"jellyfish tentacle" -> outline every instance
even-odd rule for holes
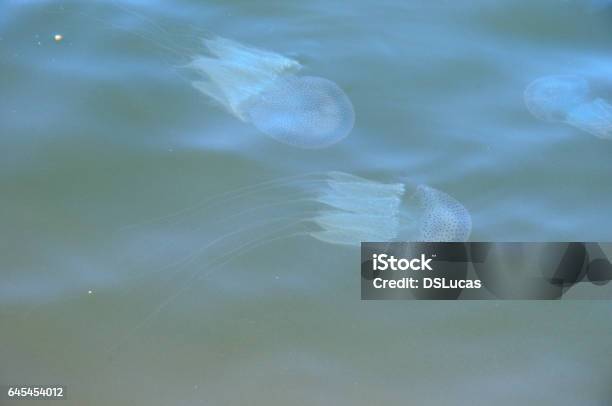
[[[328,209],[322,210],[313,218],[313,222],[319,226],[322,230],[310,234],[323,242],[357,246],[363,241],[390,241],[397,238],[400,226],[400,207],[405,190],[403,184],[376,182],[340,172],[331,172],[326,187],[321,190],[316,200],[326,205]]]
[[[159,39],[153,39],[153,36],[146,37],[145,35],[140,37],[144,39],[156,44],[169,51],[183,58],[194,53],[194,49],[182,46],[176,41],[172,39],[176,34],[163,26],[161,23],[156,22],[153,18],[122,5],[115,0],[111,0],[110,4],[121,12],[128,14],[135,18],[152,29],[150,32],[153,35],[157,33],[159,38],[163,38],[164,43]],[[201,38],[213,35],[210,31],[201,29],[192,24],[186,24],[182,22],[181,27],[187,27],[189,30],[189,34],[183,34],[180,36],[194,38],[194,36]],[[122,27],[115,26],[115,27],[138,36],[139,33]]]
[[[307,184],[311,181],[313,185],[326,180],[327,172],[309,172],[311,173],[283,177],[257,183],[217,194],[197,203],[166,215],[157,217],[140,222],[127,225],[120,227],[118,231],[122,231],[137,228],[171,219],[192,213],[201,210],[211,208],[211,204],[217,205],[226,204],[231,201],[248,197],[253,194],[268,190],[290,186],[294,186],[298,182],[303,182]],[[322,177],[321,180],[314,179],[310,181],[309,177],[318,177]]]
[[[209,275],[218,266],[214,263],[207,265],[208,272],[202,276],[203,270],[198,270],[189,274],[181,287],[176,291],[165,298],[153,311],[148,314],[113,345],[107,348],[105,352],[111,355],[115,353],[126,340],[152,320],[169,305],[193,286],[191,282],[198,278]],[[235,253],[243,254],[257,247],[281,238],[287,238],[287,236],[280,236],[270,239],[269,235],[272,235],[299,224],[302,220],[298,220],[291,224],[289,224],[268,234],[262,240],[251,240],[237,248],[227,253],[222,256],[234,255],[230,258],[235,258]],[[188,258],[187,264],[196,259],[200,255],[202,250],[201,249],[197,256]],[[244,249],[255,242],[257,244],[245,250]],[[293,233],[292,236],[302,235],[304,233]],[[227,260],[221,262],[221,265],[227,264]],[[207,249],[211,246],[209,245],[204,249]]]
[[[267,227],[273,224],[290,220],[289,226],[310,221],[310,217],[296,219],[295,215],[289,216],[277,216],[272,219],[268,218],[262,221],[242,227],[222,235],[215,238],[198,249],[182,257],[151,271],[144,271],[132,276],[132,281],[158,274],[174,269],[167,277],[172,278],[180,272],[180,267],[188,264],[195,260],[205,253],[208,249],[217,245],[233,236],[238,236],[243,233],[259,229],[263,227]],[[124,294],[131,292],[134,287],[130,288],[124,289]]]
[[[192,54],[195,50],[187,48],[184,48],[172,41],[162,40],[151,35],[143,33],[142,31],[138,31],[127,28],[113,22],[86,13],[82,11],[75,11],[75,13],[81,16],[101,23],[103,27],[108,30],[119,31],[123,31],[130,35],[144,40],[145,42],[154,44],[156,46],[161,50],[171,53],[176,57],[184,58],[188,55]],[[133,11],[129,14],[136,15]],[[129,11],[123,10],[121,10],[127,12]]]
[[[206,227],[213,225],[222,225],[251,213],[255,213],[260,210],[278,207],[289,207],[298,203],[317,203],[316,199],[312,198],[299,198],[297,199],[292,199],[273,202],[247,208],[240,211],[229,216],[221,218],[205,225],[200,225],[190,230],[190,232],[196,234],[201,231]],[[159,248],[164,250],[176,246],[180,242],[170,239],[169,239],[161,246]],[[267,219],[270,221],[277,221],[278,219],[289,218],[296,218],[299,214],[294,214],[290,216],[274,217]],[[309,210],[300,210],[299,215],[303,215],[312,213],[316,213],[316,210],[311,209]]]
[[[244,111],[244,104],[270,86],[280,75],[301,70],[301,65],[296,61],[275,53],[244,45],[222,37],[216,37],[208,39],[203,39],[203,43],[211,56],[197,55],[186,65],[202,78],[193,82],[194,87],[224,106],[229,112],[243,121],[248,121]]]
[[[399,228],[399,220],[396,216],[365,214],[360,214],[335,210],[321,211],[313,220],[323,230],[311,233],[311,236],[324,242],[345,245],[359,246],[362,241],[393,241],[397,237]]]
[[[121,11],[134,17],[147,24],[155,29],[160,33],[165,36],[170,36],[170,32],[161,26],[161,25],[145,15],[138,13],[134,10],[132,10],[122,5],[115,0],[111,0],[110,3],[115,7]]]

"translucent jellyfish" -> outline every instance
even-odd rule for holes
[[[298,236],[315,239],[328,244],[356,246],[365,241],[465,241],[469,239],[472,226],[470,213],[459,201],[441,191],[426,185],[411,187],[403,183],[387,183],[370,180],[343,172],[324,172],[270,181],[228,192],[186,209],[145,223],[125,227],[122,231],[179,227],[185,233],[185,226],[191,235],[209,234],[209,241],[202,243],[208,237],[204,236],[191,246],[180,241],[186,252],[180,262],[196,260],[200,256],[230,259],[244,249],[249,249],[275,240]],[[198,214],[214,213],[212,221],[208,220],[197,226]],[[168,243],[178,239],[172,237]]]
[[[176,244],[182,253],[161,267],[146,270],[141,276],[145,277],[153,272],[160,272],[172,278],[188,265],[199,264],[187,276],[183,286],[165,299],[145,321],[158,312],[191,286],[196,278],[204,277],[227,263],[260,247],[274,242],[300,238],[306,243],[317,242],[356,249],[364,241],[382,242],[393,241],[464,241],[469,239],[472,223],[468,210],[448,194],[426,185],[413,186],[397,182],[380,182],[342,172],[322,172],[273,180],[233,190],[210,198],[205,201],[171,214],[144,223],[127,226],[121,230],[121,237],[141,241],[149,234],[167,234],[167,244]],[[145,243],[147,251],[165,252],[167,247]],[[194,243],[185,243],[187,239],[178,237],[179,233],[193,236]],[[163,229],[163,233],[152,231]],[[123,247],[131,244],[122,242]],[[156,257],[154,263],[161,261]],[[205,217],[200,223],[199,217]]]
[[[524,93],[526,107],[535,117],[548,122],[558,122],[565,123],[600,138],[608,139],[612,138],[612,106],[602,98],[595,97],[587,80],[579,76],[567,75],[549,76],[535,80],[527,87]]]
[[[529,111],[536,117],[542,120],[552,122],[564,121],[569,111],[587,101],[588,96],[590,91],[588,82],[583,78],[578,76],[564,75],[550,76],[540,78],[529,84],[524,93],[524,97],[525,103]]]
[[[258,220],[264,219],[264,229],[267,225],[266,219],[273,225],[279,217],[284,222],[296,226],[300,230],[296,235],[308,236],[327,243],[358,246],[362,241],[468,241],[471,231],[471,217],[467,209],[458,201],[446,193],[426,185],[411,187],[403,183],[388,183],[375,181],[343,172],[332,171],[280,179],[261,183],[224,194],[197,205],[151,221],[151,224],[165,223],[169,220],[175,224],[184,223],[186,219],[192,219],[195,213],[212,210],[216,207],[228,212],[215,215],[219,223],[227,223],[234,235],[244,228],[250,228],[248,222],[255,213]],[[147,226],[148,222],[142,225],[127,226],[127,229]],[[258,202],[244,208],[246,201]]]
[[[281,142],[304,148],[322,148],[337,143],[349,134],[354,124],[354,110],[351,102],[345,93],[333,82],[324,78],[294,75],[302,68],[298,62],[278,54],[243,45],[227,39],[219,37],[203,41],[211,56],[196,55],[188,65],[200,78],[192,83],[199,90],[216,101],[237,118],[252,124],[263,133]]]
[[[152,44],[161,51],[165,61],[173,67],[175,73],[238,119],[252,125],[259,131],[280,142],[303,148],[323,148],[333,145],[348,136],[354,126],[355,114],[351,100],[335,82],[321,77],[298,75],[303,66],[297,61],[277,53],[242,44],[236,41],[220,37],[187,24],[181,24],[181,36],[168,30],[154,19],[139,14],[115,2],[110,2],[109,6],[114,7],[119,15],[142,25],[143,29],[135,30],[132,22],[126,27],[110,23],[112,29],[126,30],[126,35],[133,35]],[[98,17],[84,15],[97,21]],[[84,14],[77,10],[79,17]]]

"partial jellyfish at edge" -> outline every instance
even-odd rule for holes
[[[529,84],[525,90],[524,95],[525,105],[532,115],[543,121],[564,123],[602,139],[612,139],[612,105],[604,99],[595,95],[589,82],[584,77],[573,75],[555,75],[540,78]]]
[[[318,77],[295,75],[301,68],[299,62],[275,53],[247,46],[225,38],[217,37],[203,40],[209,55],[196,55],[185,67],[191,69],[199,78],[191,83],[194,87],[221,105],[230,113],[239,119],[255,126],[261,132],[280,142],[303,148],[323,148],[334,144],[345,138],[353,128],[355,117],[353,106],[349,98],[339,86],[330,80]]]

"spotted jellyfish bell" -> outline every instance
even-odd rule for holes
[[[470,213],[459,201],[446,193],[426,185],[419,185],[416,190],[414,197],[420,209],[419,222],[419,241],[444,242],[463,242],[468,240],[470,236],[472,228],[472,222]]]

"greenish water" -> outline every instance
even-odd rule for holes
[[[605,405],[612,399],[612,307],[609,302],[360,302],[359,297],[359,249],[324,243],[304,236],[277,239],[234,254],[245,243],[264,239],[266,230],[246,231],[205,250],[214,239],[280,212],[292,215],[300,208],[269,208],[239,216],[235,214],[266,202],[293,199],[286,189],[259,192],[163,219],[218,194],[272,179],[318,171],[341,171],[376,180],[430,185],[457,198],[472,213],[472,241],[612,241],[611,143],[565,125],[539,121],[526,110],[523,100],[524,87],[541,76],[576,73],[601,84],[602,94],[612,101],[612,10],[602,1],[358,1],[349,3],[280,1],[73,2],[4,0],[0,5],[0,183],[3,193],[0,221],[0,384],[67,384],[69,405],[326,405],[405,404],[428,405]],[[177,66],[198,52],[202,35],[218,34],[294,58],[304,65],[304,73],[331,79],[343,89],[355,106],[355,126],[349,137],[326,149],[306,150],[281,144],[227,113],[193,88]]]

